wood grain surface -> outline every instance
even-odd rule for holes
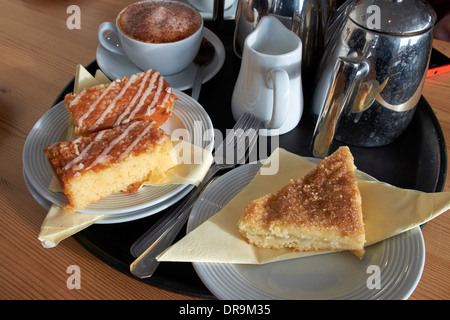
[[[47,212],[32,197],[27,190],[22,173],[22,152],[24,143],[31,128],[48,109],[67,83],[73,78],[77,64],[87,65],[94,60],[97,46],[97,29],[101,22],[112,21],[120,9],[132,1],[108,0],[74,2],[81,8],[81,29],[68,29],[66,22],[70,15],[66,10],[72,2],[39,0],[31,1],[1,0],[0,22],[0,209],[2,222],[0,228],[0,299],[197,299],[192,297],[160,289],[132,278],[112,268],[88,252],[73,239],[69,238],[53,249],[44,249],[37,239],[40,227]],[[423,231],[426,247],[426,262],[422,277],[410,299],[450,299],[450,215],[446,213],[427,224]],[[426,81],[423,94],[434,110],[441,124],[448,146],[450,142],[450,72],[430,78]],[[82,273],[82,288],[78,290],[69,290],[66,283],[68,277],[67,268],[72,265],[78,265]],[[450,43],[435,40],[434,46],[450,56]],[[444,190],[450,191],[448,181]]]

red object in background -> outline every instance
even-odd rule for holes
[[[432,53],[431,54],[429,67],[427,73],[427,77],[429,77],[444,73],[450,71],[450,58],[446,56],[440,52],[434,49],[432,49]]]
[[[444,65],[446,66],[437,67],[429,69],[428,68],[427,74],[427,78],[430,77],[440,74],[445,73],[450,71],[450,65]]]

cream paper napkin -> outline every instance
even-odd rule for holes
[[[210,152],[179,139],[172,137],[172,140],[179,165],[169,170],[163,181],[153,181],[146,183],[153,185],[178,184],[183,184],[188,183],[197,186],[203,179],[213,160],[213,156]],[[51,248],[56,246],[63,240],[82,230],[103,219],[109,216],[106,214],[91,214],[79,212],[67,213],[60,206],[53,204],[43,222],[38,238],[45,248]],[[94,77],[82,66],[78,64],[75,78],[74,89],[75,94],[86,88],[111,81],[98,69]],[[52,192],[62,192],[61,187],[57,179],[53,178],[49,187]],[[69,123],[67,139],[73,138],[73,124]]]
[[[169,248],[158,257],[158,261],[231,263],[242,264],[261,264],[326,253],[328,252],[312,253],[301,253],[288,249],[261,249],[247,243],[238,230],[237,224],[244,206],[251,201],[269,193],[275,192],[287,184],[290,179],[297,179],[302,177],[316,165],[307,160],[283,149],[277,149],[266,161],[265,165],[279,161],[279,172],[274,175],[261,175],[264,165],[249,184],[239,193],[221,210]],[[371,245],[412,229],[436,217],[450,208],[450,192],[428,193],[398,188],[383,182],[373,181],[365,181],[358,177],[358,183],[362,198],[362,203],[365,226],[367,246]]]

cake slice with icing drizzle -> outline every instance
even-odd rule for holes
[[[96,202],[110,194],[123,191],[127,192],[136,191],[136,186],[140,186],[144,182],[162,179],[170,168],[177,164],[171,139],[155,122],[147,120],[145,121],[134,121],[87,135],[78,137],[74,140],[56,143],[48,146],[44,150],[55,174],[61,184],[63,191],[69,202],[64,208],[68,212],[85,208],[89,204]]]
[[[108,84],[103,84],[88,88],[77,94],[68,93],[65,97],[65,104],[70,113],[75,125],[75,130],[77,134],[84,135],[113,127],[133,121],[152,120],[159,126],[165,123],[172,114],[173,104],[177,97],[173,94],[172,89],[165,79],[160,75],[158,71],[151,69],[147,71],[138,73],[131,76],[116,80]]]

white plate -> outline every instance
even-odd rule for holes
[[[57,193],[50,191],[48,187],[53,177],[53,172],[43,151],[46,146],[57,141],[65,140],[69,116],[63,101],[53,107],[38,121],[30,132],[25,143],[23,153],[23,163],[24,173],[35,190],[45,199],[62,207],[67,204],[67,199],[62,192]],[[162,127],[169,135],[176,129],[186,129],[189,134],[188,141],[209,151],[213,149],[213,125],[208,115],[200,104],[187,95],[175,89],[174,93],[180,99],[174,102],[173,115]],[[156,205],[174,196],[186,188],[186,184],[180,185],[156,186],[147,186],[141,189],[135,194],[113,194],[79,211],[87,213],[102,214],[124,214]],[[205,139],[205,134],[208,130],[212,140]]]
[[[165,201],[161,202],[160,204],[139,210],[128,213],[108,215],[103,219],[94,224],[110,224],[127,222],[136,220],[147,217],[151,215],[155,214],[167,208],[183,198],[184,196],[192,190],[193,186],[188,186],[179,193]],[[29,192],[38,203],[46,210],[50,210],[52,203],[41,196],[32,186],[25,174],[24,175],[24,179]]]
[[[193,263],[194,268],[203,282],[218,299],[318,299],[322,300],[341,299],[407,299],[417,286],[423,270],[425,255],[424,241],[419,227],[409,231],[366,248],[365,256],[361,261],[348,253],[334,253],[260,265],[248,265],[205,263]],[[251,164],[242,166],[229,172],[218,179],[204,192],[193,209],[187,227],[187,233],[216,213],[251,181],[259,169],[259,165]],[[378,266],[381,272],[381,289],[368,289],[367,281],[372,272],[368,273],[368,267],[373,265]]]
[[[136,66],[125,56],[113,53],[99,44],[97,50],[96,59],[101,70],[112,80],[131,75],[143,71]],[[223,65],[225,60],[225,49],[221,41],[213,32],[206,28],[203,31],[203,36],[215,46],[215,55],[213,59],[209,64],[205,66],[203,83],[207,82],[219,72]],[[186,90],[192,88],[193,82],[198,66],[193,62],[189,67],[177,74],[165,76],[164,77],[173,88],[180,90]],[[105,39],[112,42],[117,46],[119,42],[115,34],[105,34]]]

